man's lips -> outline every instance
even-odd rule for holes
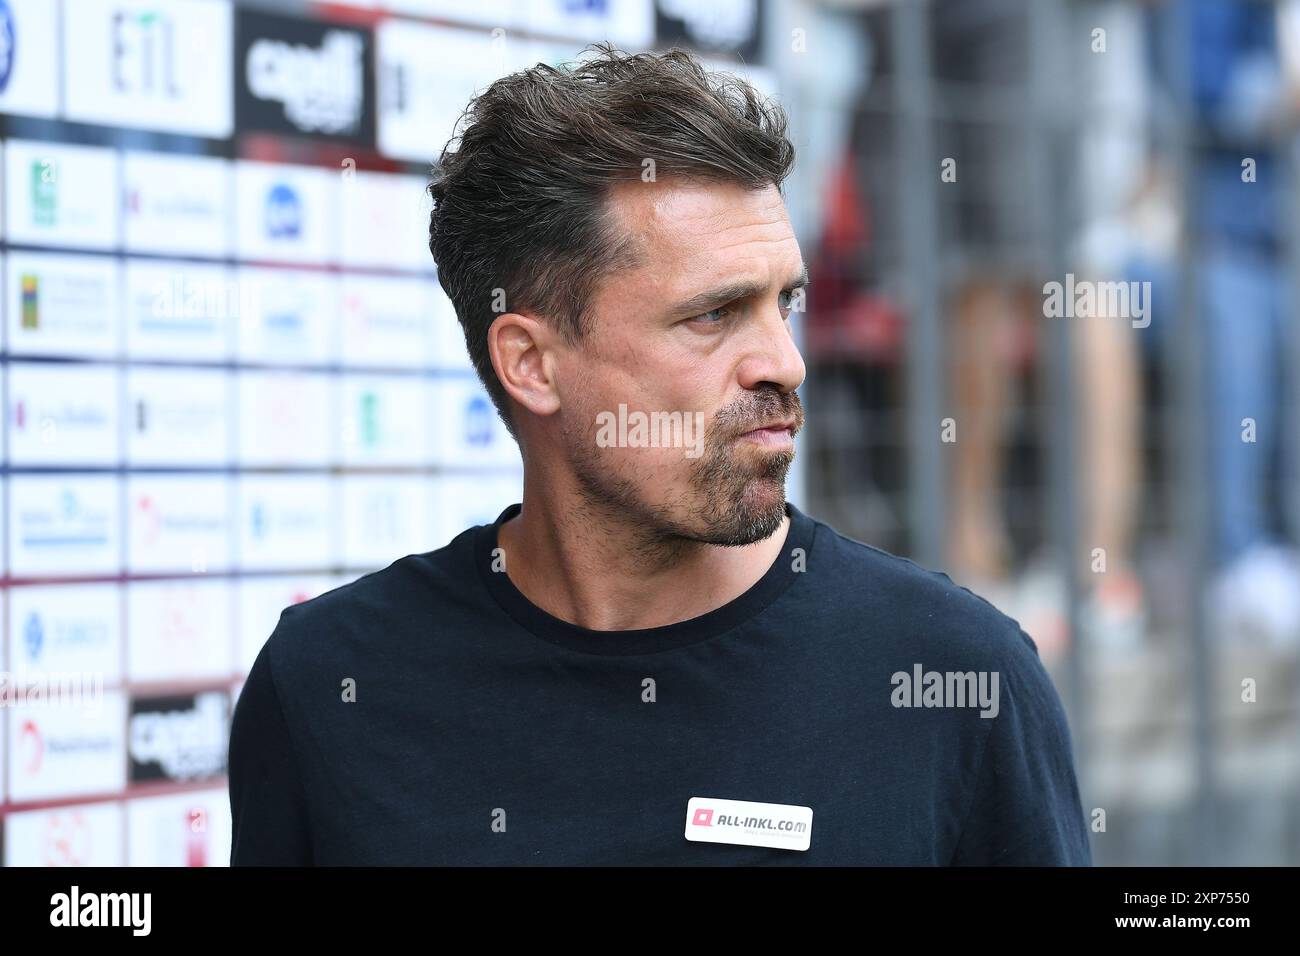
[[[794,420],[788,420],[767,424],[743,433],[740,438],[766,445],[777,446],[787,446],[793,443],[795,424]]]
[[[791,418],[787,419],[775,420],[759,426],[743,434],[751,434],[758,431],[784,431],[793,433],[796,423],[796,419]]]

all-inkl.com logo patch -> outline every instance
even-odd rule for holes
[[[803,851],[809,850],[811,839],[812,811],[810,807],[692,796],[688,802],[685,837],[688,841],[736,844]]]

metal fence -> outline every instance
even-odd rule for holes
[[[1016,617],[1036,641],[1067,706],[1098,864],[1294,864],[1300,861],[1299,622],[1287,613],[1300,585],[1293,563],[1300,513],[1295,371],[1300,365],[1300,329],[1290,306],[1300,265],[1297,173],[1293,3],[1174,0],[1153,4],[1051,0],[916,0],[840,13],[864,48],[842,157],[796,201],[821,204],[818,232],[804,248],[814,269],[805,333],[809,416],[806,482],[810,506],[850,534],[946,571]],[[790,97],[796,131],[816,128],[817,101],[806,78]],[[1090,282],[1099,290],[1090,308],[1054,312],[1051,282],[1068,291]],[[1224,543],[1246,533],[1245,514],[1266,518],[1258,548],[1234,551]],[[1121,315],[1101,306],[1103,284],[1132,295]],[[1114,598],[1126,574],[1141,587],[1136,609]],[[1220,173],[1239,156],[1239,179]],[[1235,419],[1239,392],[1250,414]]]

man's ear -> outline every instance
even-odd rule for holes
[[[561,407],[554,373],[553,350],[557,343],[556,335],[548,325],[535,317],[518,313],[505,313],[498,316],[489,328],[487,341],[490,358],[497,376],[506,392],[525,409],[537,415],[553,415]]]

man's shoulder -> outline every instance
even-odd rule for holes
[[[1016,620],[970,589],[956,582],[946,573],[849,536],[822,520],[813,519],[817,526],[816,545],[808,560],[811,571],[815,560],[821,587],[834,595],[834,608],[894,628],[897,640],[933,646],[936,651],[955,650],[1000,658],[1038,656],[1037,646]]]
[[[266,644],[274,664],[287,663],[307,656],[318,658],[350,646],[389,640],[416,621],[431,619],[445,603],[468,600],[468,586],[474,573],[471,538],[476,528],[467,529],[438,549],[399,557],[382,568],[367,573],[308,599],[283,608]]]

